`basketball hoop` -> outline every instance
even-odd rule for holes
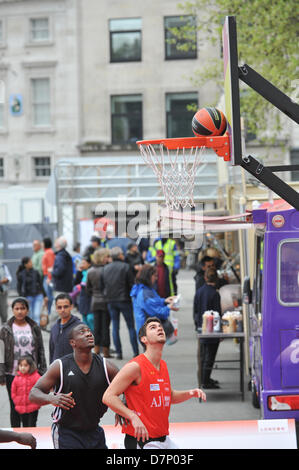
[[[216,153],[227,161],[230,159],[229,144],[229,139],[227,135],[224,136],[179,138],[137,141],[141,155],[145,163],[151,167],[156,175],[163,191],[168,209],[176,209],[188,207],[195,207],[194,198],[194,187],[196,172],[201,161],[201,157],[205,148],[212,148]]]

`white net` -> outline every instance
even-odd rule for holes
[[[200,163],[202,153],[205,147],[178,148],[174,150],[166,148],[163,144],[154,145],[150,144],[140,145],[140,152],[143,159],[154,171],[162,188],[168,209],[176,209],[195,206],[194,197],[194,186],[196,171]]]

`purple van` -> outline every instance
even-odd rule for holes
[[[277,205],[271,209],[261,209],[253,210],[253,221],[255,228],[255,253],[254,282],[252,288],[249,308],[250,316],[250,351],[252,384],[252,399],[254,407],[261,407],[262,419],[281,419],[292,418],[299,422],[299,211],[291,208],[284,210]]]

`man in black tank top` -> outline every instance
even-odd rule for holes
[[[53,421],[52,428],[52,436],[54,448],[65,449],[106,449],[105,434],[99,422],[107,410],[107,406],[102,403],[103,394],[118,371],[116,366],[98,355],[91,352],[94,345],[94,338],[90,329],[83,323],[79,323],[72,330],[70,334],[70,343],[73,349],[73,353],[56,360],[51,365],[48,370],[39,380],[31,390],[29,400],[40,405],[52,404],[55,408],[52,414]]]

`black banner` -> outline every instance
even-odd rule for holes
[[[54,241],[57,237],[57,224],[53,223],[44,224],[39,223],[35,224],[12,224],[0,225],[0,258],[7,266],[13,279],[9,289],[16,289],[16,271],[20,262],[22,257],[26,256],[31,257],[33,254],[32,244],[34,240],[38,240],[42,241],[44,237],[49,237],[52,241],[54,246]]]

